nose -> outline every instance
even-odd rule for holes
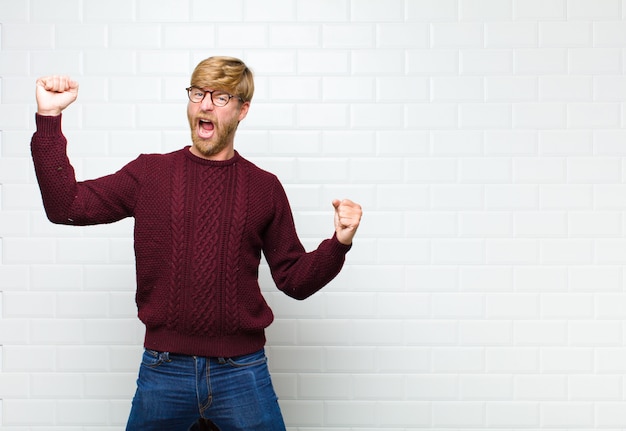
[[[212,96],[209,92],[205,93],[205,96],[201,102],[201,109],[204,110],[212,110],[214,107],[212,100]]]

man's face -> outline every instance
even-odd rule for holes
[[[243,102],[237,97],[232,97],[225,106],[215,106],[212,101],[210,93],[206,93],[204,99],[197,103],[188,101],[187,113],[191,131],[193,145],[191,149],[192,153],[202,158],[218,160],[226,160],[234,156],[234,137],[239,122],[246,117],[249,107],[249,102]],[[214,90],[207,88],[203,88],[199,91]]]

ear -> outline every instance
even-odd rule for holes
[[[248,101],[246,101],[241,104],[240,111],[238,119],[239,122],[243,120],[246,116],[250,106],[250,102]]]

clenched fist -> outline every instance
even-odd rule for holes
[[[341,200],[335,199],[332,203],[335,210],[334,220],[337,239],[343,244],[350,245],[360,223],[362,213],[362,209],[360,205],[347,199]]]
[[[37,112],[39,115],[50,116],[58,116],[68,106],[76,100],[78,93],[78,83],[66,76],[51,76],[38,79],[36,83],[36,90]]]

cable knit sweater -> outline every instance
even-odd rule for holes
[[[126,217],[135,217],[134,238],[137,284],[136,300],[139,317],[146,327],[145,347],[153,350],[200,356],[229,357],[255,352],[265,344],[264,330],[273,320],[273,314],[262,296],[258,282],[258,268],[263,251],[277,287],[292,298],[304,299],[320,289],[338,274],[350,247],[340,243],[335,236],[323,241],[315,251],[306,252],[297,236],[291,211],[284,189],[275,176],[262,170],[236,153],[235,157],[226,161],[210,161],[194,156],[187,147],[168,154],[143,154],[114,174],[78,183],[66,153],[66,140],[61,131],[61,117],[36,116],[37,129],[31,141],[32,156],[47,216],[54,223],[73,225],[89,225],[115,222]]]

